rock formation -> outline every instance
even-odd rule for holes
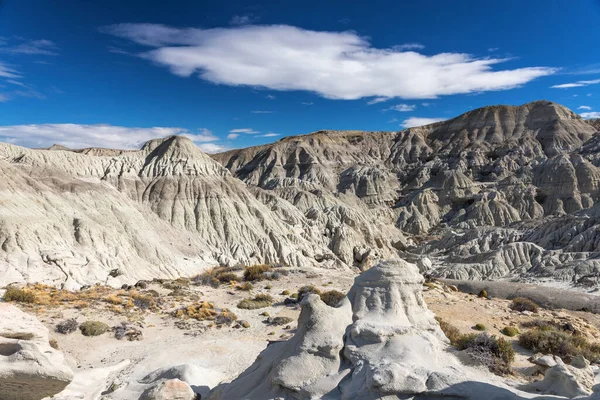
[[[52,348],[49,343],[48,329],[33,317],[8,304],[0,303],[0,399],[7,400],[38,400],[48,396],[52,396],[62,391],[73,379],[73,373],[65,363],[62,353]]]
[[[426,307],[421,294],[423,279],[415,265],[401,260],[391,260],[379,264],[358,276],[346,299],[337,309],[327,306],[315,295],[309,295],[302,300],[302,309],[296,334],[288,341],[272,343],[247,370],[229,384],[224,384],[214,389],[208,398],[215,400],[235,398],[252,399],[381,399],[387,398],[434,399],[441,398],[464,399],[512,399],[535,398],[535,394],[525,392],[509,386],[499,378],[486,371],[463,365],[450,348],[433,315]],[[559,371],[550,373],[550,377],[529,390],[539,393],[551,393],[566,396],[573,394],[589,394],[589,364],[569,367],[569,377]],[[570,382],[563,385],[548,382],[559,377]]]
[[[96,149],[69,150],[57,145],[42,151],[0,143],[0,283],[43,281],[69,288],[97,282],[118,285],[144,279],[192,275],[217,264],[283,263],[287,265],[366,270],[378,260],[398,256],[416,263],[426,254],[432,264],[423,272],[454,279],[486,279],[509,278],[530,281],[541,277],[587,286],[599,284],[600,266],[595,255],[599,248],[600,150],[597,121],[585,121],[567,108],[544,100],[517,106],[491,106],[471,111],[450,120],[396,132],[327,131],[285,138],[272,144],[231,151],[209,157],[183,136],[148,141],[139,151]]]

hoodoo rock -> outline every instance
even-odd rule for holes
[[[308,295],[301,301],[302,309],[296,334],[289,341],[272,343],[246,371],[230,383],[221,385],[212,391],[208,399],[242,398],[247,399],[389,399],[394,398],[429,399],[443,398],[462,399],[511,399],[536,398],[534,394],[523,392],[509,386],[491,373],[463,365],[449,347],[448,342],[423,300],[421,292],[423,280],[416,266],[401,260],[393,260],[380,263],[357,277],[346,299],[336,308],[326,306],[317,295]]]

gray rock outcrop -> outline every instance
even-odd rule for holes
[[[73,379],[73,372],[66,364],[61,352],[54,349],[49,345],[48,329],[36,319],[13,306],[5,303],[0,303],[0,399],[7,400],[37,400],[54,395],[62,391]]]

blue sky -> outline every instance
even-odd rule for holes
[[[266,143],[287,136],[324,129],[399,130],[404,127],[449,118],[477,107],[495,104],[521,104],[541,98],[561,103],[586,117],[600,116],[599,0],[482,2],[478,1],[259,1],[60,1],[0,0],[0,140],[37,148],[59,143],[72,147],[95,146],[136,148],[148,138],[176,133],[190,136],[203,150],[211,152]]]

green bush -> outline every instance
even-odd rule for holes
[[[110,329],[108,325],[102,322],[98,321],[86,321],[79,326],[81,333],[85,336],[97,336],[105,333]]]
[[[237,282],[241,281],[241,278],[236,274],[232,272],[221,272],[223,273],[218,273],[215,277],[220,283],[224,283]]]
[[[259,294],[252,298],[248,298],[243,300],[238,303],[237,307],[241,309],[257,309],[261,308],[270,307],[273,303],[273,299],[270,295],[266,294]]]
[[[501,332],[505,335],[511,337],[513,337],[519,334],[519,330],[517,328],[509,326],[505,327],[504,327]]]
[[[531,300],[527,298],[523,297],[518,297],[512,300],[511,309],[521,312],[525,311],[529,311],[534,313],[538,312],[538,305]]]
[[[488,293],[487,293],[486,289],[484,289],[480,291],[478,295],[479,298],[486,298],[488,297]]]
[[[345,294],[339,291],[335,290],[329,290],[331,291],[327,291],[320,294],[321,300],[326,304],[332,307],[334,307],[338,306],[341,301],[345,298]]]
[[[472,328],[479,331],[484,331],[486,330],[486,326],[484,324],[478,323]]]
[[[36,303],[36,296],[34,292],[27,289],[23,289],[15,287],[8,287],[3,297],[4,300],[8,302],[15,301],[13,302],[26,303],[31,304]]]
[[[456,347],[457,344],[460,338],[463,336],[457,328],[439,317],[435,317],[439,324],[441,329],[446,336],[449,340],[452,345]]]
[[[519,338],[519,344],[525,348],[546,354],[551,354],[559,356],[567,361],[572,358],[581,355],[590,361],[595,363],[600,362],[600,344],[590,344],[584,337],[574,335],[569,332],[563,331],[558,328],[549,325],[545,325],[530,330],[521,334]]]

